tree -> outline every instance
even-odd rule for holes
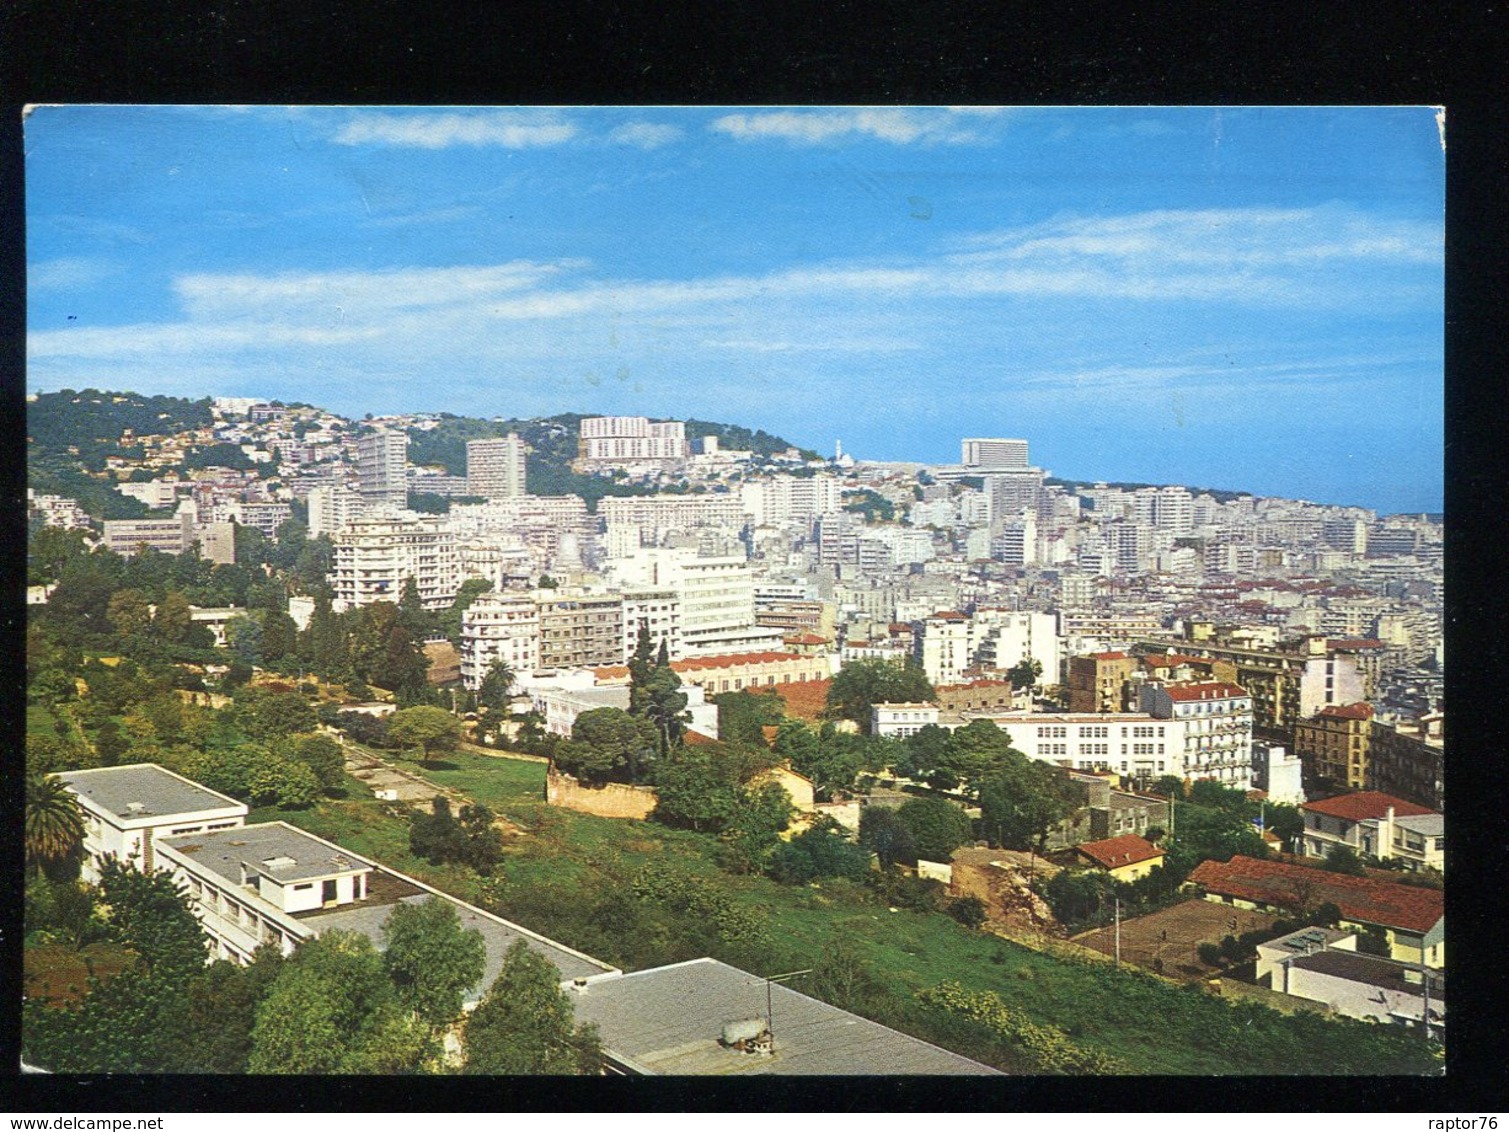
[[[184,981],[203,970],[209,943],[192,908],[186,891],[165,871],[145,873],[109,854],[100,860],[99,888],[111,936],[121,946],[137,954],[146,971]]]
[[[920,667],[915,664],[876,659],[849,661],[835,676],[829,690],[826,713],[830,718],[847,719],[855,723],[863,734],[870,734],[872,704],[880,702],[930,702],[937,695]]]
[[[455,717],[441,709],[431,706],[416,706],[395,711],[388,721],[387,737],[393,742],[412,745],[418,749],[420,760],[427,763],[437,751],[454,750],[460,741],[460,723]]]
[[[1063,769],[1030,759],[1012,750],[1002,769],[981,785],[979,792],[983,831],[996,843],[1010,848],[1044,850],[1049,829],[1072,814],[1084,802],[1083,789],[1071,782]]]
[[[591,757],[576,764],[589,781],[604,782],[617,771],[630,783],[641,780],[658,750],[659,734],[655,724],[645,717],[637,718],[620,709],[610,707],[594,709],[581,713],[573,723],[571,747],[586,746]],[[561,750],[555,758],[561,764],[572,757]]]
[[[491,712],[503,712],[509,705],[511,691],[518,675],[506,661],[494,660],[480,684],[477,695],[477,703]]]
[[[114,630],[123,636],[131,636],[144,633],[150,625],[151,613],[146,595],[137,589],[125,589],[117,592],[109,600],[107,606],[107,617]]]
[[[532,1074],[571,1075],[599,1073],[602,1049],[594,1026],[575,1026],[572,1002],[560,988],[560,974],[553,965],[520,938],[510,947],[496,981],[465,1023],[463,1042],[466,1053],[464,1071],[469,1074],[511,1075]]]
[[[853,843],[830,826],[818,825],[775,847],[769,872],[778,881],[789,884],[805,884],[825,877],[842,877],[856,881],[864,879],[869,870],[869,851]]]
[[[1028,657],[1006,671],[1014,690],[1021,690],[1034,687],[1042,673],[1042,664],[1034,658]]]
[[[1342,844],[1336,844],[1330,848],[1321,867],[1326,871],[1354,876],[1364,876],[1366,872],[1363,860],[1352,847]]]
[[[449,800],[443,796],[432,798],[430,814],[415,810],[410,819],[410,850],[417,856],[425,858],[434,866],[464,858],[466,838],[464,830],[451,812]]]
[[[971,792],[977,792],[982,781],[1005,772],[1010,765],[1020,765],[1025,758],[1012,748],[1008,734],[990,720],[977,719],[949,734],[941,756],[928,780],[942,789],[961,783]]]
[[[783,702],[773,687],[760,691],[742,691],[725,693],[715,698],[718,714],[718,735],[722,741],[764,746],[763,727],[778,726],[784,722]]]
[[[259,1005],[285,964],[280,949],[267,945],[258,948],[247,966],[223,960],[214,962],[187,984],[182,1019],[169,1030],[171,1068],[176,1072],[204,1074],[245,1074],[251,1047],[251,1035]]]
[[[265,740],[314,731],[319,723],[315,710],[302,695],[296,692],[262,692],[255,695],[245,693],[252,698],[247,709],[239,713],[241,726],[252,737]]]
[[[450,640],[453,645],[459,649],[462,643],[461,634],[463,614],[475,601],[478,596],[492,590],[493,583],[487,578],[467,578],[461,582],[451,606],[439,614],[437,620],[439,632]]]
[[[192,612],[189,601],[181,592],[174,590],[167,593],[154,614],[152,625],[154,634],[159,638],[170,643],[182,643],[187,639],[192,623]]]
[[[452,902],[432,897],[421,904],[397,904],[382,927],[384,965],[401,1002],[437,1031],[456,1019],[461,1013],[465,992],[482,980],[486,951],[482,935],[474,929],[464,929]]]
[[[337,742],[325,735],[310,735],[297,741],[293,749],[294,757],[309,767],[322,789],[328,792],[340,789],[344,782],[344,768],[345,762],[343,750]]]
[[[62,780],[54,776],[31,775],[26,780],[24,825],[25,857],[28,864],[50,874],[76,871],[81,856],[85,830],[83,814],[76,795]]]
[[[978,929],[983,927],[988,918],[986,905],[979,897],[969,896],[952,900],[946,908],[947,913],[958,922],[971,929]]]
[[[909,831],[917,858],[940,862],[950,861],[952,852],[972,838],[972,825],[970,820],[958,806],[939,798],[915,798],[904,803],[896,812],[896,817]]]
[[[647,718],[654,724],[660,737],[660,752],[662,756],[680,744],[681,726],[689,700],[685,693],[680,692],[681,679],[670,666],[666,642],[662,640],[653,663],[650,659],[653,649],[647,623],[641,622],[635,650],[630,662],[630,714]]]
[[[261,661],[262,635],[262,611],[254,611],[256,615],[242,614],[231,617],[225,624],[225,637],[227,645],[241,662],[248,665],[256,665]]]
[[[433,1043],[415,1042],[406,1025],[404,1010],[370,937],[334,929],[302,944],[286,963],[256,1011],[247,1066],[249,1072],[286,1074],[387,1072],[411,1071],[436,1053]]]
[[[658,801],[652,816],[665,824],[707,832],[719,832],[733,819],[743,799],[743,791],[736,760],[726,749],[712,746],[681,748],[673,756],[656,761],[654,779]]]
[[[896,810],[885,806],[872,805],[862,808],[859,829],[859,843],[876,854],[883,869],[891,869],[896,863],[915,864],[918,856],[909,826],[898,817]]]

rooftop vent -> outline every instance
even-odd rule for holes
[[[146,808],[143,803],[137,801],[127,802],[126,810],[133,815],[139,814],[144,812]]]
[[[773,1037],[763,1016],[748,1019],[726,1022],[723,1027],[721,1042],[725,1047],[752,1054],[773,1054]]]
[[[261,863],[266,867],[273,870],[280,870],[290,868],[297,864],[295,859],[285,855],[263,859]]]

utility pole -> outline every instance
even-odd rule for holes
[[[1115,955],[1115,966],[1119,969],[1121,962],[1121,945],[1120,926],[1119,897],[1116,897],[1114,902],[1115,916],[1115,930],[1114,941]]]

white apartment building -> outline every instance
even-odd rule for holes
[[[920,659],[924,673],[933,685],[963,683],[965,670],[974,665],[972,624],[967,616],[955,611],[940,611],[922,620],[918,634]]]
[[[526,491],[526,445],[516,433],[509,436],[467,441],[467,494],[493,499],[523,496]]]
[[[840,481],[832,475],[821,474],[806,478],[784,475],[744,483],[740,489],[741,506],[755,525],[809,524],[821,515],[837,512],[842,506]]]
[[[408,519],[368,517],[353,521],[333,534],[333,606],[338,612],[380,601],[398,602],[407,579],[414,578],[423,606],[428,609],[443,610],[453,602],[460,583],[459,559],[456,536],[443,519]]]
[[[1026,468],[1028,464],[1028,442],[1023,439],[985,438],[963,438],[961,445],[961,463],[967,468]]]
[[[528,593],[491,592],[480,595],[462,614],[462,639],[460,662],[463,685],[475,692],[495,662],[504,662],[518,676],[530,675],[540,668],[540,623],[538,606],[533,595]]]
[[[687,656],[781,648],[782,632],[756,626],[754,611],[754,585],[751,568],[746,560],[736,556],[700,557],[686,548],[641,548],[635,555],[612,562],[612,575],[624,590],[639,588],[668,589],[679,595],[682,648]]]
[[[872,705],[870,735],[892,738],[906,738],[917,733],[925,727],[931,725],[938,726],[940,710],[936,704],[926,703],[883,702]]]
[[[657,546],[668,531],[684,531],[705,527],[717,527],[739,531],[745,524],[744,508],[740,495],[709,493],[705,494],[660,494],[645,496],[603,498],[599,504],[599,514],[611,532],[631,528],[638,530],[640,545]]]
[[[310,490],[307,496],[309,537],[314,538],[324,535],[331,535],[351,521],[363,515],[365,506],[361,494],[344,486],[321,486]]]
[[[644,417],[619,416],[586,418],[580,422],[579,459],[583,467],[663,464],[685,460],[690,454],[683,421],[653,422]]]
[[[109,854],[149,872],[157,866],[157,846],[161,839],[244,826],[248,806],[154,764],[133,765],[61,772],[56,775],[75,794],[83,811],[85,831],[83,848],[86,855],[81,868],[82,879],[93,884],[99,880],[98,858]]]
[[[1182,776],[1194,780],[1213,779],[1225,785],[1244,790],[1251,787],[1253,727],[1253,701],[1245,689],[1217,681],[1181,684],[1148,683],[1140,690],[1140,705],[1144,711],[1161,719],[1170,719],[1184,724],[1180,747],[1176,751]]]
[[[400,431],[379,430],[374,433],[359,437],[357,441],[357,465],[361,496],[366,503],[402,508],[407,503],[407,435]]]
[[[1063,660],[1057,617],[1052,613],[982,609],[976,612],[972,620],[975,630],[974,655],[981,667],[1003,671],[1029,659],[1036,660],[1042,667],[1040,682],[1044,684],[1060,683]]]
[[[681,620],[681,601],[675,589],[656,589],[628,590],[622,594],[624,663],[632,659],[636,647],[641,624],[647,626],[651,640],[657,651],[664,642],[669,660],[680,660],[684,654]]]

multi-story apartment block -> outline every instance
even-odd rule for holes
[[[45,525],[67,529],[88,529],[90,521],[88,513],[78,505],[77,500],[49,494],[37,494],[28,487],[28,505],[31,512],[41,517]]]
[[[616,582],[625,589],[648,587],[675,590],[681,601],[681,640],[686,656],[707,655],[737,651],[758,651],[780,646],[783,635],[779,629],[757,627],[754,615],[754,585],[749,562],[737,556],[702,557],[685,548],[643,548],[634,555],[612,562]]]
[[[234,504],[230,509],[231,518],[240,525],[255,528],[269,538],[273,538],[279,526],[290,519],[292,514],[290,504],[282,502],[262,501],[246,501]]]
[[[973,469],[1028,468],[1028,442],[1023,439],[981,438],[963,438],[961,445],[961,464]]]
[[[133,557],[142,546],[167,554],[180,555],[194,545],[193,508],[185,506],[173,518],[145,520],[106,520],[103,524],[103,540],[105,548],[124,557]]]
[[[323,485],[309,490],[307,497],[309,536],[313,538],[332,534],[364,513],[364,502],[360,493],[341,485]]]
[[[922,620],[917,627],[918,655],[924,672],[932,685],[963,683],[965,672],[974,666],[972,625],[967,615],[955,611],[940,611]]]
[[[779,651],[767,651],[688,657],[670,663],[684,685],[699,687],[707,698],[725,693],[828,680],[832,674],[826,657]],[[628,684],[630,677],[626,664],[601,667],[595,673],[598,688]]]
[[[809,524],[821,515],[837,512],[841,506],[841,488],[839,480],[834,476],[821,474],[805,478],[783,475],[746,482],[740,488],[741,507],[755,525]]]
[[[1437,713],[1421,716],[1417,721],[1390,723],[1374,719],[1371,724],[1366,787],[1370,790],[1382,791],[1438,811],[1444,807],[1444,750],[1443,715]]]
[[[653,422],[644,417],[596,417],[583,419],[580,424],[578,468],[585,471],[603,467],[664,466],[684,461],[690,453],[685,434],[685,424],[679,421]]]
[[[604,498],[599,505],[599,514],[610,529],[638,529],[641,546],[659,546],[665,532],[682,531],[705,527],[719,527],[737,531],[745,526],[745,513],[740,495],[709,493],[698,495],[663,494],[645,496]]]
[[[812,634],[832,641],[835,633],[834,610],[831,603],[814,600],[786,599],[760,599],[757,595],[755,607],[755,623],[759,626],[778,629],[786,634]]]
[[[518,676],[532,674],[541,668],[539,608],[532,594],[515,592],[489,592],[478,596],[462,615],[462,644],[460,656],[462,680],[467,688],[476,691],[495,662],[503,662]]]
[[[474,440],[467,442],[467,494],[492,499],[516,497],[526,494],[526,444],[515,433],[506,437]]]
[[[625,590],[622,596],[623,625],[622,630],[623,647],[621,660],[626,664],[631,659],[637,646],[640,627],[645,626],[657,653],[663,642],[670,660],[680,660],[684,654],[681,631],[681,600],[674,589]]]
[[[1182,777],[1194,780],[1215,780],[1226,786],[1244,790],[1250,788],[1253,733],[1252,700],[1245,689],[1221,681],[1182,684],[1145,684],[1140,693],[1142,710],[1158,718],[1183,721],[1182,749],[1177,752]]]
[[[1368,779],[1373,708],[1365,702],[1325,707],[1310,719],[1295,724],[1294,749],[1311,775],[1350,790],[1362,790]]]
[[[357,465],[360,495],[368,505],[383,505],[396,508],[405,507],[407,500],[407,478],[406,471],[408,438],[404,432],[381,429],[376,432],[359,437],[357,441]]]
[[[1355,657],[1343,652],[1327,652],[1325,637],[1313,636],[1293,648],[1264,649],[1246,648],[1211,640],[1179,641],[1176,646],[1167,639],[1144,637],[1133,642],[1133,653],[1174,652],[1221,662],[1212,666],[1215,678],[1245,688],[1253,700],[1255,736],[1269,742],[1293,745],[1295,725],[1326,707],[1357,702],[1363,698],[1363,685]]]
[[[545,669],[574,669],[619,663],[624,653],[625,623],[622,595],[542,590],[537,593],[539,636],[539,666]]]
[[[334,608],[343,610],[382,601],[398,602],[407,579],[414,578],[424,608],[440,610],[453,603],[460,583],[459,559],[455,534],[443,519],[368,518],[354,520],[332,535]]]
[[[1138,659],[1125,652],[1111,651],[1069,658],[1067,666],[1068,709],[1075,713],[1096,713],[1119,712],[1127,709],[1127,683],[1139,669]]]

